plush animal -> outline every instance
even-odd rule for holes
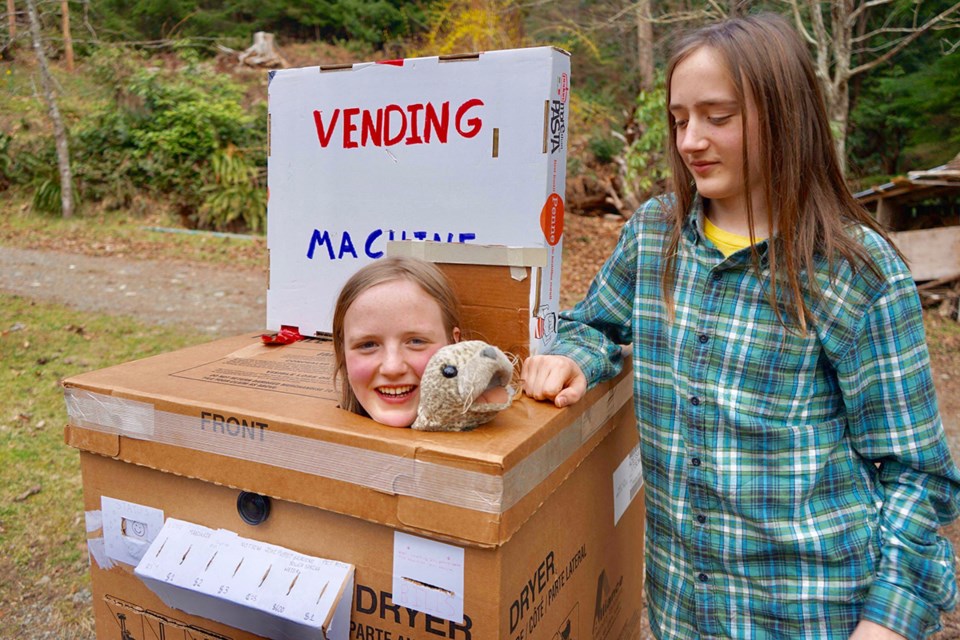
[[[462,431],[472,429],[491,420],[497,413],[510,406],[515,392],[510,385],[513,374],[513,364],[500,349],[485,342],[475,340],[456,343],[442,347],[429,360],[420,381],[420,397],[418,415],[411,428],[426,431]]]

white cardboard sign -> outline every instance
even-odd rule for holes
[[[399,532],[394,533],[393,600],[396,604],[450,621],[462,623],[464,618],[464,549],[459,547]]]
[[[227,530],[214,530],[194,523],[168,518],[159,534],[134,570],[136,575],[169,606],[276,640],[347,640],[352,603],[354,567],[345,563],[304,555],[286,548],[241,537]]]
[[[389,240],[423,240],[547,248],[547,258],[533,282],[537,316],[531,318],[532,352],[537,352],[552,342],[553,315],[558,311],[569,96],[569,55],[550,47],[485,52],[451,59],[435,57],[350,65],[335,68],[313,67],[272,72],[269,88],[268,235],[270,262],[267,327],[297,326],[304,335],[330,331],[335,298],[346,279],[358,268],[384,255]]]

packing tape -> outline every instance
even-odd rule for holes
[[[88,539],[87,542],[89,556],[100,569],[107,570],[114,568],[115,564],[108,556],[105,549],[105,539],[102,537]]]
[[[86,532],[91,533],[96,531],[102,529],[102,514],[101,510],[92,510],[90,511],[85,511],[85,524]]]
[[[388,256],[406,256],[428,261],[445,263],[521,267],[544,267],[547,263],[547,249],[540,247],[521,247],[498,245],[486,245],[462,243],[451,243],[427,241],[395,240],[387,242],[386,251]]]
[[[180,447],[293,470],[369,488],[392,495],[402,495],[487,513],[502,513],[512,507],[550,475],[632,398],[632,376],[626,376],[615,387],[576,420],[501,476],[488,474],[337,443],[332,443],[297,435],[251,429],[245,434],[238,425],[235,437],[223,437],[223,429],[234,426],[219,423],[214,427],[197,417],[156,410],[150,404],[72,388],[64,390],[70,423],[77,427]],[[141,419],[149,422],[149,429],[140,424]],[[152,410],[146,416],[146,406]]]

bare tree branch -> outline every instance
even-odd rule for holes
[[[852,29],[860,17],[862,15],[875,7],[890,4],[895,0],[870,0],[862,3],[850,13],[849,18],[848,16],[846,27]]]
[[[958,2],[928,21],[913,33],[903,39],[894,47],[881,56],[851,69],[849,73],[851,76],[868,71],[886,62],[937,24],[953,13],[960,9],[960,2]]]

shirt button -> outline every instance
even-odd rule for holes
[[[716,271],[714,272],[713,272],[711,277],[714,282],[719,282],[722,278],[723,277],[721,272],[717,271]]]
[[[707,519],[707,517],[706,516],[702,514],[698,514],[696,517],[697,522],[701,524],[705,523]]]
[[[701,344],[706,344],[709,340],[709,336],[705,334],[698,335],[698,339]]]
[[[705,583],[709,581],[709,577],[708,575],[704,573],[700,573],[698,576],[698,580],[701,582]]]
[[[699,406],[701,401],[700,401],[699,397],[693,396],[695,397],[691,397],[690,401],[692,405],[697,406]]]
[[[696,467],[698,467],[701,465],[701,461],[702,460],[697,457],[695,457],[691,459],[691,464]]]

